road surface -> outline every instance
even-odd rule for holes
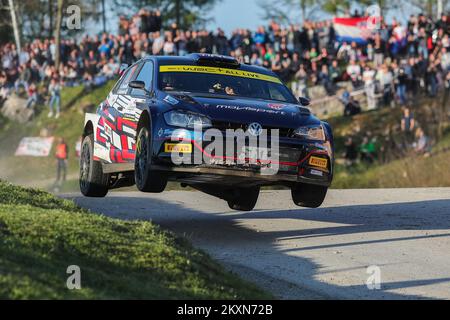
[[[136,192],[112,193],[105,199],[87,199],[73,194],[65,197],[73,199],[81,206],[115,218],[131,220],[151,220],[191,240],[194,245],[204,250],[232,271],[284,299],[426,299],[431,298],[450,299],[450,189],[398,189],[394,190],[341,190],[331,191],[324,206],[319,209],[302,209],[293,205],[288,191],[266,191],[261,194],[256,210],[252,212],[235,212],[230,210],[225,202],[198,192],[168,192],[158,195],[149,195]],[[381,279],[381,290],[369,290],[366,284],[371,270],[379,271],[371,279]],[[372,265],[377,268],[368,270]]]

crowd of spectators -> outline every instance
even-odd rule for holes
[[[59,116],[61,86],[95,86],[101,85],[114,77],[121,63],[130,64],[148,55],[184,55],[195,52],[214,53],[233,56],[243,63],[258,65],[271,69],[292,86],[293,92],[299,96],[309,96],[308,88],[314,85],[322,85],[328,95],[336,95],[339,82],[346,81],[351,83],[353,91],[362,90],[367,97],[367,106],[369,110],[385,105],[390,107],[396,103],[405,106],[419,93],[433,97],[450,85],[450,18],[444,14],[440,19],[434,20],[422,14],[410,16],[406,26],[394,19],[389,24],[381,18],[379,28],[375,29],[364,44],[353,42],[337,42],[335,29],[331,21],[306,21],[301,25],[282,26],[275,21],[254,30],[238,29],[228,36],[220,28],[215,31],[202,30],[183,30],[174,23],[164,28],[161,12],[143,9],[129,19],[123,16],[119,20],[119,33],[115,34],[86,35],[79,42],[72,38],[63,39],[61,45],[61,63],[59,69],[55,68],[56,48],[55,39],[36,39],[24,45],[20,53],[12,42],[0,46],[0,99],[4,100],[14,91],[25,90],[28,96],[27,106],[32,107],[43,96],[38,89],[43,87],[50,109],[49,116]],[[348,95],[345,99],[346,114],[351,116],[362,110],[357,102]],[[363,141],[359,153],[363,159],[370,161],[373,147],[370,138]]]
[[[433,21],[424,15],[411,16],[406,27],[394,19],[390,24],[380,21],[380,28],[374,31],[367,44],[337,42],[332,21],[316,22],[307,21],[302,25],[291,25],[285,28],[273,20],[267,28],[262,26],[253,31],[238,28],[228,38],[221,28],[214,32],[203,30],[182,30],[174,23],[164,30],[161,12],[143,9],[130,19],[120,17],[118,34],[87,35],[78,42],[73,39],[63,39],[61,46],[61,64],[58,71],[54,66],[56,52],[54,39],[36,39],[25,45],[20,52],[10,43],[0,47],[1,68],[0,73],[1,96],[5,97],[8,89],[23,87],[33,95],[29,85],[54,78],[67,87],[82,84],[99,85],[112,78],[121,62],[130,64],[147,55],[183,55],[194,52],[203,52],[234,56],[242,62],[263,66],[273,70],[286,82],[292,83],[292,89],[298,95],[308,96],[308,86],[321,84],[329,95],[335,94],[337,82],[344,80],[350,81],[355,89],[364,88],[368,98],[369,110],[378,106],[377,95],[382,97],[381,102],[387,106],[395,99],[402,104],[406,104],[411,95],[421,91],[433,96],[450,82],[450,19],[445,15],[438,21]]]

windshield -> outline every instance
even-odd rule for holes
[[[289,90],[279,79],[275,77],[257,73],[231,69],[191,66],[161,66],[159,76],[159,89],[168,92],[186,92],[195,94],[199,94],[235,96],[254,99],[273,100],[291,103],[298,103]]]

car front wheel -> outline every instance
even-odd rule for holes
[[[252,211],[256,205],[259,197],[260,191],[260,187],[253,187],[251,188],[241,188],[235,189],[232,197],[227,201],[230,208],[234,210],[241,211]]]
[[[319,186],[315,185],[301,184],[296,184],[291,190],[293,200],[296,205],[301,207],[312,208],[316,208],[320,207],[323,203],[326,197],[328,191],[328,187]]]
[[[139,191],[149,193],[160,193],[164,191],[167,185],[167,177],[162,173],[157,171],[151,170],[151,161],[152,157],[151,146],[151,138],[148,130],[145,126],[140,129],[137,141],[136,149],[135,172],[135,177],[136,185]]]
[[[102,166],[100,162],[94,160],[93,150],[94,142],[93,133],[84,138],[82,145],[81,151],[80,164],[80,176],[79,180],[80,190],[83,195],[87,197],[105,197],[108,192],[109,175],[103,173]]]

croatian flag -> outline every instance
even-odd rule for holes
[[[368,39],[372,33],[371,28],[368,27],[369,21],[367,16],[362,18],[334,18],[333,22],[336,33],[336,40],[340,42],[346,42],[348,43],[355,42],[359,44],[366,44]]]

